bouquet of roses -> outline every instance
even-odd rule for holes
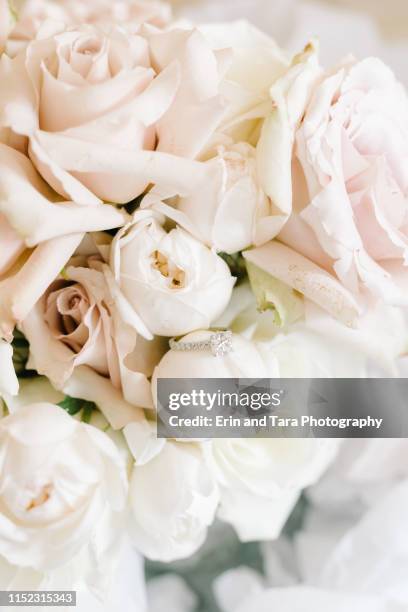
[[[104,592],[124,541],[130,542],[146,557],[167,562],[189,556],[201,546],[215,517],[231,523],[243,541],[277,538],[303,488],[316,481],[336,454],[335,441],[312,439],[243,439],[188,442],[156,438],[155,389],[158,378],[358,377],[381,371],[395,376],[408,339],[404,309],[408,304],[408,98],[392,71],[378,59],[347,59],[329,69],[322,69],[315,40],[291,59],[274,41],[244,21],[196,27],[173,20],[167,4],[134,0],[28,0],[17,13],[6,0],[0,0],[0,471],[0,583],[1,588],[72,586]]]

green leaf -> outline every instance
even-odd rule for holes
[[[231,254],[223,253],[219,253],[219,256],[226,262],[230,269],[233,276],[237,278],[237,285],[247,278],[247,274],[246,263],[241,253]]]
[[[58,405],[70,415],[73,416],[77,414],[81,411],[83,407],[86,402],[84,400],[70,397],[71,396],[66,396]]]
[[[262,313],[268,310],[274,311],[275,324],[281,328],[292,323],[301,318],[304,312],[304,304],[302,296],[293,289],[281,281],[275,278],[252,263],[247,260],[246,265],[251,286],[257,302],[258,308]]]
[[[81,422],[89,423],[91,419],[93,411],[97,409],[97,407],[95,403],[78,398],[74,398],[67,395],[58,405],[64,410],[71,416],[75,416],[81,412]]]
[[[36,376],[36,372],[27,369],[26,367],[29,356],[29,344],[27,340],[23,334],[16,329],[14,332],[14,336],[12,344],[13,350],[13,362],[16,373],[20,378],[26,378]]]
[[[92,402],[86,401],[83,406],[82,410],[81,421],[85,423],[89,424],[91,420],[93,411],[96,409],[96,404]]]

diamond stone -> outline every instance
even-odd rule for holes
[[[211,337],[210,341],[211,351],[214,356],[219,357],[226,355],[233,350],[232,343],[232,332],[229,331],[225,332],[220,332],[214,333]]]

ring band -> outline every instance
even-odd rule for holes
[[[217,332],[212,334],[208,340],[204,341],[194,341],[190,342],[186,341],[178,341],[174,339],[170,339],[170,349],[178,351],[204,351],[209,350],[216,357],[227,355],[233,350],[232,343],[232,339],[233,335],[231,331],[226,331],[222,332]]]

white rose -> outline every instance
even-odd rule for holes
[[[286,54],[276,43],[273,39],[247,21],[241,20],[233,22],[215,23],[199,27],[218,54],[227,48],[231,48],[231,56],[220,85],[220,91],[225,102],[226,110],[215,134],[207,145],[206,152],[211,149],[212,145],[225,142],[225,138],[232,138],[234,142],[245,141],[256,145],[259,137],[259,130],[265,118],[270,114],[272,107],[270,96],[270,90],[274,83],[287,71],[289,63]]]
[[[9,563],[38,570],[51,570],[67,563],[95,540],[98,528],[104,526],[110,529],[124,507],[127,483],[123,462],[113,442],[101,431],[71,418],[60,408],[52,404],[40,403],[22,407],[14,414],[0,420],[0,446],[2,450],[0,465],[0,553]]]
[[[256,149],[247,143],[242,142],[228,147],[222,146],[218,147],[217,156],[212,158],[206,163],[208,175],[204,187],[197,189],[186,197],[179,198],[175,209],[163,204],[155,204],[155,210],[161,210],[208,245],[215,248],[218,252],[235,253],[253,245],[258,246],[272,239],[280,228],[280,224],[273,215],[272,203],[263,190],[259,181],[256,158]]]
[[[243,541],[263,539],[272,539],[278,537],[303,488],[317,481],[333,459],[337,450],[337,442],[333,440],[312,439],[279,438],[261,439],[214,439],[212,443],[212,456],[215,473],[222,488],[219,516],[234,526]]]
[[[133,424],[125,429],[125,435],[136,460],[130,483],[130,500],[131,510],[130,529],[133,540],[138,549],[148,558],[165,562],[172,561],[190,556],[202,545],[206,537],[207,527],[212,524],[219,501],[218,488],[205,459],[201,445],[168,441],[157,445],[155,454],[147,456],[140,442],[140,429],[137,424]],[[148,436],[145,441],[150,444]]]
[[[222,489],[219,517],[233,524],[242,540],[269,539],[278,536],[303,487],[316,481],[334,456],[338,446],[333,441],[292,439],[214,439],[211,446],[210,460]],[[172,378],[276,378],[280,376],[281,362],[286,371],[287,365],[284,360],[285,352],[274,351],[274,345],[252,342],[237,334],[232,335],[232,351],[222,357],[214,357],[210,351],[184,351],[170,350],[163,358],[154,373],[152,383],[154,389],[159,378]],[[206,341],[211,335],[210,331],[191,333],[182,340],[187,342]],[[294,350],[292,354],[298,372],[300,367]]]
[[[177,336],[202,328],[208,328],[227,306],[232,292],[234,281],[225,262],[213,252],[179,227],[167,233],[164,228],[162,218],[145,210],[135,213],[133,221],[122,229],[117,235],[112,245],[111,256],[111,267],[122,295],[117,298],[127,302],[147,326],[152,334],[163,336]]]
[[[219,57],[225,56],[223,77],[219,85],[225,108],[219,120],[208,133],[202,148],[194,153],[203,163],[202,176],[195,176],[190,187],[181,192],[171,192],[158,185],[151,190],[143,203],[144,207],[151,206],[156,210],[163,212],[201,240],[218,251],[233,253],[254,245],[259,246],[276,236],[287,219],[290,211],[286,202],[271,202],[275,195],[275,183],[280,180],[274,177],[281,174],[281,155],[286,134],[279,135],[278,154],[270,161],[270,133],[264,134],[263,126],[275,110],[270,93],[271,86],[287,71],[288,63],[284,53],[272,39],[245,21],[207,25],[200,29]],[[164,204],[160,200],[168,200],[179,193],[180,200],[169,201]],[[228,47],[229,56],[225,55]]]

